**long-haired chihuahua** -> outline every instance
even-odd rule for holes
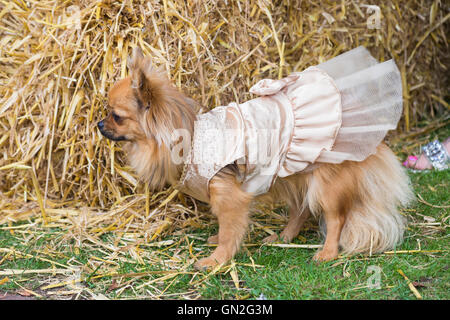
[[[297,236],[305,220],[312,214],[322,222],[325,243],[312,259],[318,261],[327,261],[337,258],[339,250],[348,254],[368,252],[380,252],[393,247],[401,242],[405,226],[405,219],[398,211],[398,206],[407,204],[413,197],[408,178],[393,152],[385,144],[380,143],[373,154],[362,161],[344,161],[338,164],[321,163],[311,169],[274,179],[266,193],[255,195],[242,187],[247,165],[241,162],[225,163],[207,182],[207,199],[200,199],[209,203],[212,213],[218,218],[219,234],[209,237],[208,242],[218,244],[210,256],[197,261],[195,268],[202,269],[228,262],[238,251],[249,224],[249,212],[252,201],[283,201],[289,206],[289,217],[288,222],[281,234],[270,236],[263,241],[270,242],[280,240],[289,242]],[[177,186],[186,173],[186,154],[182,155],[185,161],[173,161],[173,146],[181,140],[173,140],[173,131],[182,130],[195,137],[198,104],[173,86],[165,73],[153,67],[150,59],[144,56],[137,47],[128,62],[130,75],[114,84],[108,95],[109,115],[98,123],[98,129],[106,138],[116,141],[127,141],[124,150],[131,165],[138,175],[153,189],[159,189],[169,184]]]

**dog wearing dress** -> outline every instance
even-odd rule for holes
[[[197,261],[196,268],[203,269],[227,262],[236,254],[248,227],[250,207],[254,201],[283,201],[289,206],[289,220],[281,234],[267,237],[264,242],[282,241],[289,242],[297,236],[305,220],[312,215],[323,221],[324,245],[314,256],[315,261],[327,261],[337,258],[340,249],[345,253],[382,252],[401,243],[405,227],[405,218],[398,212],[398,207],[407,205],[413,197],[408,177],[393,153],[382,141],[388,130],[395,129],[402,112],[402,91],[400,74],[393,60],[378,63],[364,47],[358,47],[323,63],[279,80],[263,79],[249,90],[258,97],[243,103],[217,107],[205,114],[196,114],[196,103],[173,86],[164,73],[153,68],[150,60],[136,47],[129,62],[130,76],[116,83],[109,92],[108,101],[111,113],[97,125],[102,134],[109,139],[126,142],[124,149],[131,165],[140,177],[154,190],[170,184],[194,198],[210,204],[212,213],[218,218],[219,232],[207,240],[218,245],[210,256]]]

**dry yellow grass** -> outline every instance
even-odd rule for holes
[[[375,17],[377,11],[356,0],[328,1],[270,1],[190,1],[174,0],[150,1],[110,1],[0,0],[0,224],[29,220],[30,226],[61,227],[80,246],[84,241],[110,252],[113,264],[125,246],[136,260],[142,259],[140,246],[152,245],[161,236],[187,226],[199,227],[205,224],[202,214],[207,208],[169,188],[160,192],[151,192],[138,179],[122,159],[120,144],[103,139],[94,125],[106,115],[106,94],[113,82],[127,75],[126,60],[133,46],[140,46],[157,64],[165,67],[175,84],[202,104],[205,110],[234,101],[241,101],[251,98],[247,88],[263,77],[276,78],[324,61],[354,47],[364,45],[380,60],[395,59],[402,73],[404,85],[405,109],[399,131],[408,134],[420,121],[438,118],[448,109],[448,49],[449,10],[444,1],[372,1],[380,10],[380,29],[368,29],[367,21]],[[97,239],[110,230],[115,232],[117,240],[106,247]],[[275,219],[282,219],[276,213],[260,209]]]

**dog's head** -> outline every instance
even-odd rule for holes
[[[192,107],[193,101],[185,96],[172,85],[164,72],[153,67],[150,58],[144,56],[140,48],[135,48],[131,57],[128,62],[130,76],[114,84],[108,95],[108,107],[110,111],[109,115],[98,123],[99,130],[106,138],[116,141],[127,141],[136,142],[144,140],[153,140],[160,145],[164,143],[169,146],[170,135],[173,130],[183,128],[191,129],[195,114]]]
[[[140,119],[142,116],[141,112],[137,106],[137,101],[134,93],[131,87],[131,78],[129,77],[116,83],[109,92],[108,101],[109,113],[106,118],[98,122],[97,126],[101,133],[107,138],[116,141],[131,141],[143,138],[144,134],[140,123]]]
[[[144,56],[139,48],[135,48],[128,62],[129,76],[115,83],[108,94],[108,107],[110,112],[106,118],[97,123],[98,129],[106,138],[116,141],[128,141],[126,148],[126,153],[131,165],[142,179],[148,181],[153,188],[159,188],[176,176],[177,168],[170,157],[171,146],[177,142],[171,140],[176,129],[186,129],[192,134],[195,117],[195,102],[186,96],[170,83],[166,73],[153,67],[150,58]]]

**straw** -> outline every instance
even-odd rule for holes
[[[170,296],[168,286],[200,257],[200,250],[208,249],[191,230],[209,227],[214,224],[207,206],[171,188],[157,191],[150,190],[128,166],[120,143],[108,141],[98,131],[95,124],[107,115],[107,94],[113,83],[127,75],[126,61],[133,47],[140,46],[146,55],[151,56],[154,64],[165,68],[174,84],[202,105],[202,112],[231,102],[252,99],[249,88],[262,78],[276,79],[325,61],[362,44],[380,61],[394,58],[401,71],[404,86],[405,112],[390,145],[397,146],[400,141],[412,141],[449,123],[448,113],[448,7],[441,1],[371,1],[380,8],[380,29],[369,29],[367,23],[371,15],[363,4],[357,0],[327,1],[288,1],[279,6],[267,1],[196,1],[166,0],[161,3],[150,1],[114,1],[0,0],[0,226],[25,245],[31,240],[52,232],[54,252],[40,250],[28,253],[1,247],[1,262],[15,254],[17,258],[42,260],[63,270],[72,270],[79,266],[57,263],[58,251],[70,246],[75,254],[83,250],[102,252],[101,260],[90,258],[85,268],[102,275],[113,274],[118,263],[155,264],[176,272],[156,278],[149,277],[141,285],[139,295],[163,282],[154,297]],[[271,210],[275,207],[268,205],[254,208],[252,232],[258,235],[275,233],[287,219]],[[218,268],[208,276],[229,270],[235,287],[239,287],[238,268]],[[277,247],[312,249],[320,245],[297,245],[271,244]],[[410,142],[402,151],[409,152],[420,147],[417,142]],[[196,276],[199,286],[209,278]],[[42,270],[28,270],[40,276],[47,274]],[[138,277],[129,280],[132,285]],[[64,283],[63,277],[56,283]]]
[[[409,279],[404,273],[401,269],[397,269],[398,273],[405,279],[408,285],[408,286],[413,293],[416,297],[418,299],[422,299],[422,297],[421,295],[410,280]]]

